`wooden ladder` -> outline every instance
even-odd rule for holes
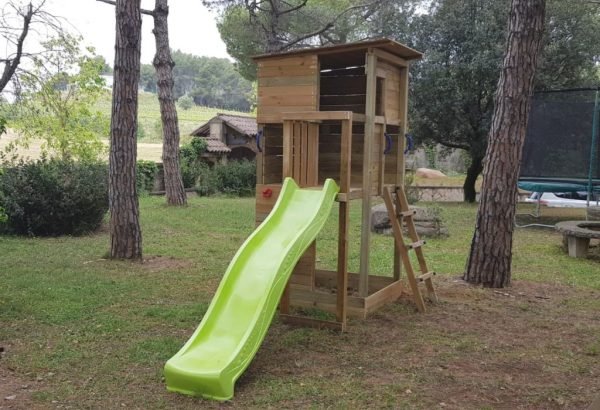
[[[387,185],[383,190],[383,197],[389,214],[395,240],[395,244],[402,260],[412,292],[414,301],[419,311],[426,312],[426,306],[421,292],[419,286],[420,283],[424,282],[427,290],[427,296],[430,301],[434,303],[438,301],[432,278],[436,272],[429,271],[424,257],[422,248],[426,241],[420,240],[414,224],[414,216],[416,212],[414,210],[410,210],[407,198],[403,188],[397,186],[392,189]],[[421,274],[415,277],[415,271],[412,266],[409,254],[410,250],[414,250],[419,264]],[[411,242],[407,244],[404,239],[402,231],[402,225],[404,221],[406,225],[409,237]]]

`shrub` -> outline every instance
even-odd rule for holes
[[[18,234],[46,236],[54,236],[68,234],[81,234],[93,231],[99,227],[108,208],[108,169],[106,164],[95,162],[77,162],[68,160],[42,159],[35,162],[26,163],[22,162],[5,170],[0,176],[0,206],[4,209],[7,219],[6,226],[9,231]]]
[[[138,123],[136,130],[136,139],[141,140],[139,139],[144,139],[146,136],[145,130],[142,124],[140,123]]]
[[[194,187],[199,177],[209,171],[207,165],[202,162],[201,156],[206,150],[207,145],[203,138],[193,138],[190,143],[183,145],[180,149],[180,166],[184,187],[189,188]]]
[[[137,167],[136,172],[136,182],[138,194],[141,194],[151,192],[153,188],[156,175],[158,171],[158,167],[156,163],[152,161],[140,160],[136,164]]]
[[[183,95],[185,96],[180,97],[178,101],[178,104],[180,108],[184,110],[188,110],[192,108],[194,104],[193,98],[188,95]]]
[[[196,186],[196,190],[199,195],[213,195],[217,193],[222,193],[226,195],[239,196],[253,196],[256,183],[256,165],[254,161],[242,160],[244,161],[232,161],[226,164],[215,165],[215,167],[200,175]]]

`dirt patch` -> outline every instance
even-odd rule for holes
[[[369,393],[357,402],[362,406],[381,406],[388,402],[390,407],[463,409],[468,408],[504,408],[519,409],[586,408],[600,392],[597,381],[600,376],[600,319],[594,309],[571,309],[569,305],[600,299],[600,292],[546,284],[516,281],[511,288],[496,291],[469,286],[459,279],[436,278],[441,302],[424,315],[417,314],[408,298],[387,306],[365,321],[353,321],[347,334],[337,335],[322,331],[303,330],[312,336],[282,348],[281,341],[290,340],[289,334],[298,330],[282,325],[275,325],[263,347],[240,384],[241,397],[257,391],[256,383],[265,378],[274,378],[293,383],[320,383],[323,392],[345,385],[356,383]],[[313,405],[335,405],[335,400],[326,393],[312,398]],[[303,403],[299,401],[283,401],[281,407],[294,407]]]
[[[186,268],[191,266],[191,262],[185,260],[177,259],[172,257],[158,256],[151,256],[144,259],[142,264],[143,268],[151,272],[159,272],[165,270],[176,270]]]
[[[0,409],[4,410],[13,409],[29,409],[33,408],[33,404],[31,400],[31,393],[36,390],[36,381],[27,381],[20,378],[13,372],[3,367],[2,363],[0,358]]]

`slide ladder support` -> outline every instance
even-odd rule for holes
[[[415,304],[420,312],[426,312],[426,306],[419,285],[421,282],[425,283],[428,299],[434,303],[438,301],[432,279],[436,272],[429,271],[425,259],[422,248],[426,241],[420,240],[414,224],[414,211],[410,210],[408,202],[403,187],[393,187],[393,191],[388,185],[383,189],[383,196],[390,219],[395,240],[396,247],[401,257],[412,293]],[[411,262],[409,252],[414,251],[416,255],[419,266],[420,274],[417,276]],[[403,222],[406,225],[410,242],[406,244],[402,230]]]

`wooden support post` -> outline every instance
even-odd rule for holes
[[[348,245],[349,223],[349,202],[339,202],[338,240],[337,285],[336,317],[337,321],[342,323],[342,330],[345,330],[347,311],[348,268]],[[352,119],[342,121],[341,144],[340,188],[341,193],[348,193],[350,189],[351,169]]]
[[[310,186],[316,186],[319,184],[318,171],[318,156],[319,134],[319,125],[315,123],[308,123],[308,156],[309,162],[307,166],[307,184]]]
[[[302,187],[301,176],[300,176],[302,160],[301,159],[301,146],[302,132],[301,128],[302,126],[301,122],[295,121],[293,127],[292,143],[293,149],[293,171],[292,176],[301,188]]]
[[[263,175],[263,152],[258,152],[256,156],[256,178],[257,184],[264,184]],[[262,128],[262,150],[264,151],[267,136],[266,135],[266,130],[264,126]]]
[[[396,145],[396,151],[397,157],[395,186],[404,188],[405,166],[405,157],[404,153],[405,147],[405,135],[407,131],[408,101],[408,88],[409,84],[408,79],[408,68],[400,68],[400,82],[399,111],[399,133]],[[394,278],[399,280],[401,273],[402,265],[397,242],[394,247]],[[399,204],[395,205],[399,207]]]
[[[372,160],[372,150],[375,131],[376,85],[377,80],[376,73],[377,58],[371,49],[366,55],[366,94],[365,117],[366,115],[363,158],[363,183],[362,218],[361,236],[359,296],[364,297],[368,296],[368,279],[370,255],[371,221],[371,190],[373,169]]]
[[[294,125],[292,121],[284,121],[283,126],[283,163],[282,174],[284,180],[287,177],[291,177],[293,172],[293,143],[292,139],[294,131]],[[289,314],[290,304],[290,295],[289,282],[285,287],[279,306],[281,314]]]
[[[387,95],[387,82],[388,80],[384,77],[377,78],[382,82],[381,87],[381,94],[379,98],[381,106],[381,112],[376,114],[383,115],[383,123],[379,125],[380,129],[380,150],[378,158],[379,162],[379,177],[377,193],[382,197],[385,180],[385,169],[386,157],[385,152],[387,140],[385,136],[387,129],[386,107]]]
[[[293,172],[293,149],[292,145],[293,123],[294,122],[285,120],[283,124],[283,158],[282,175],[284,179],[287,177],[291,177]]]

